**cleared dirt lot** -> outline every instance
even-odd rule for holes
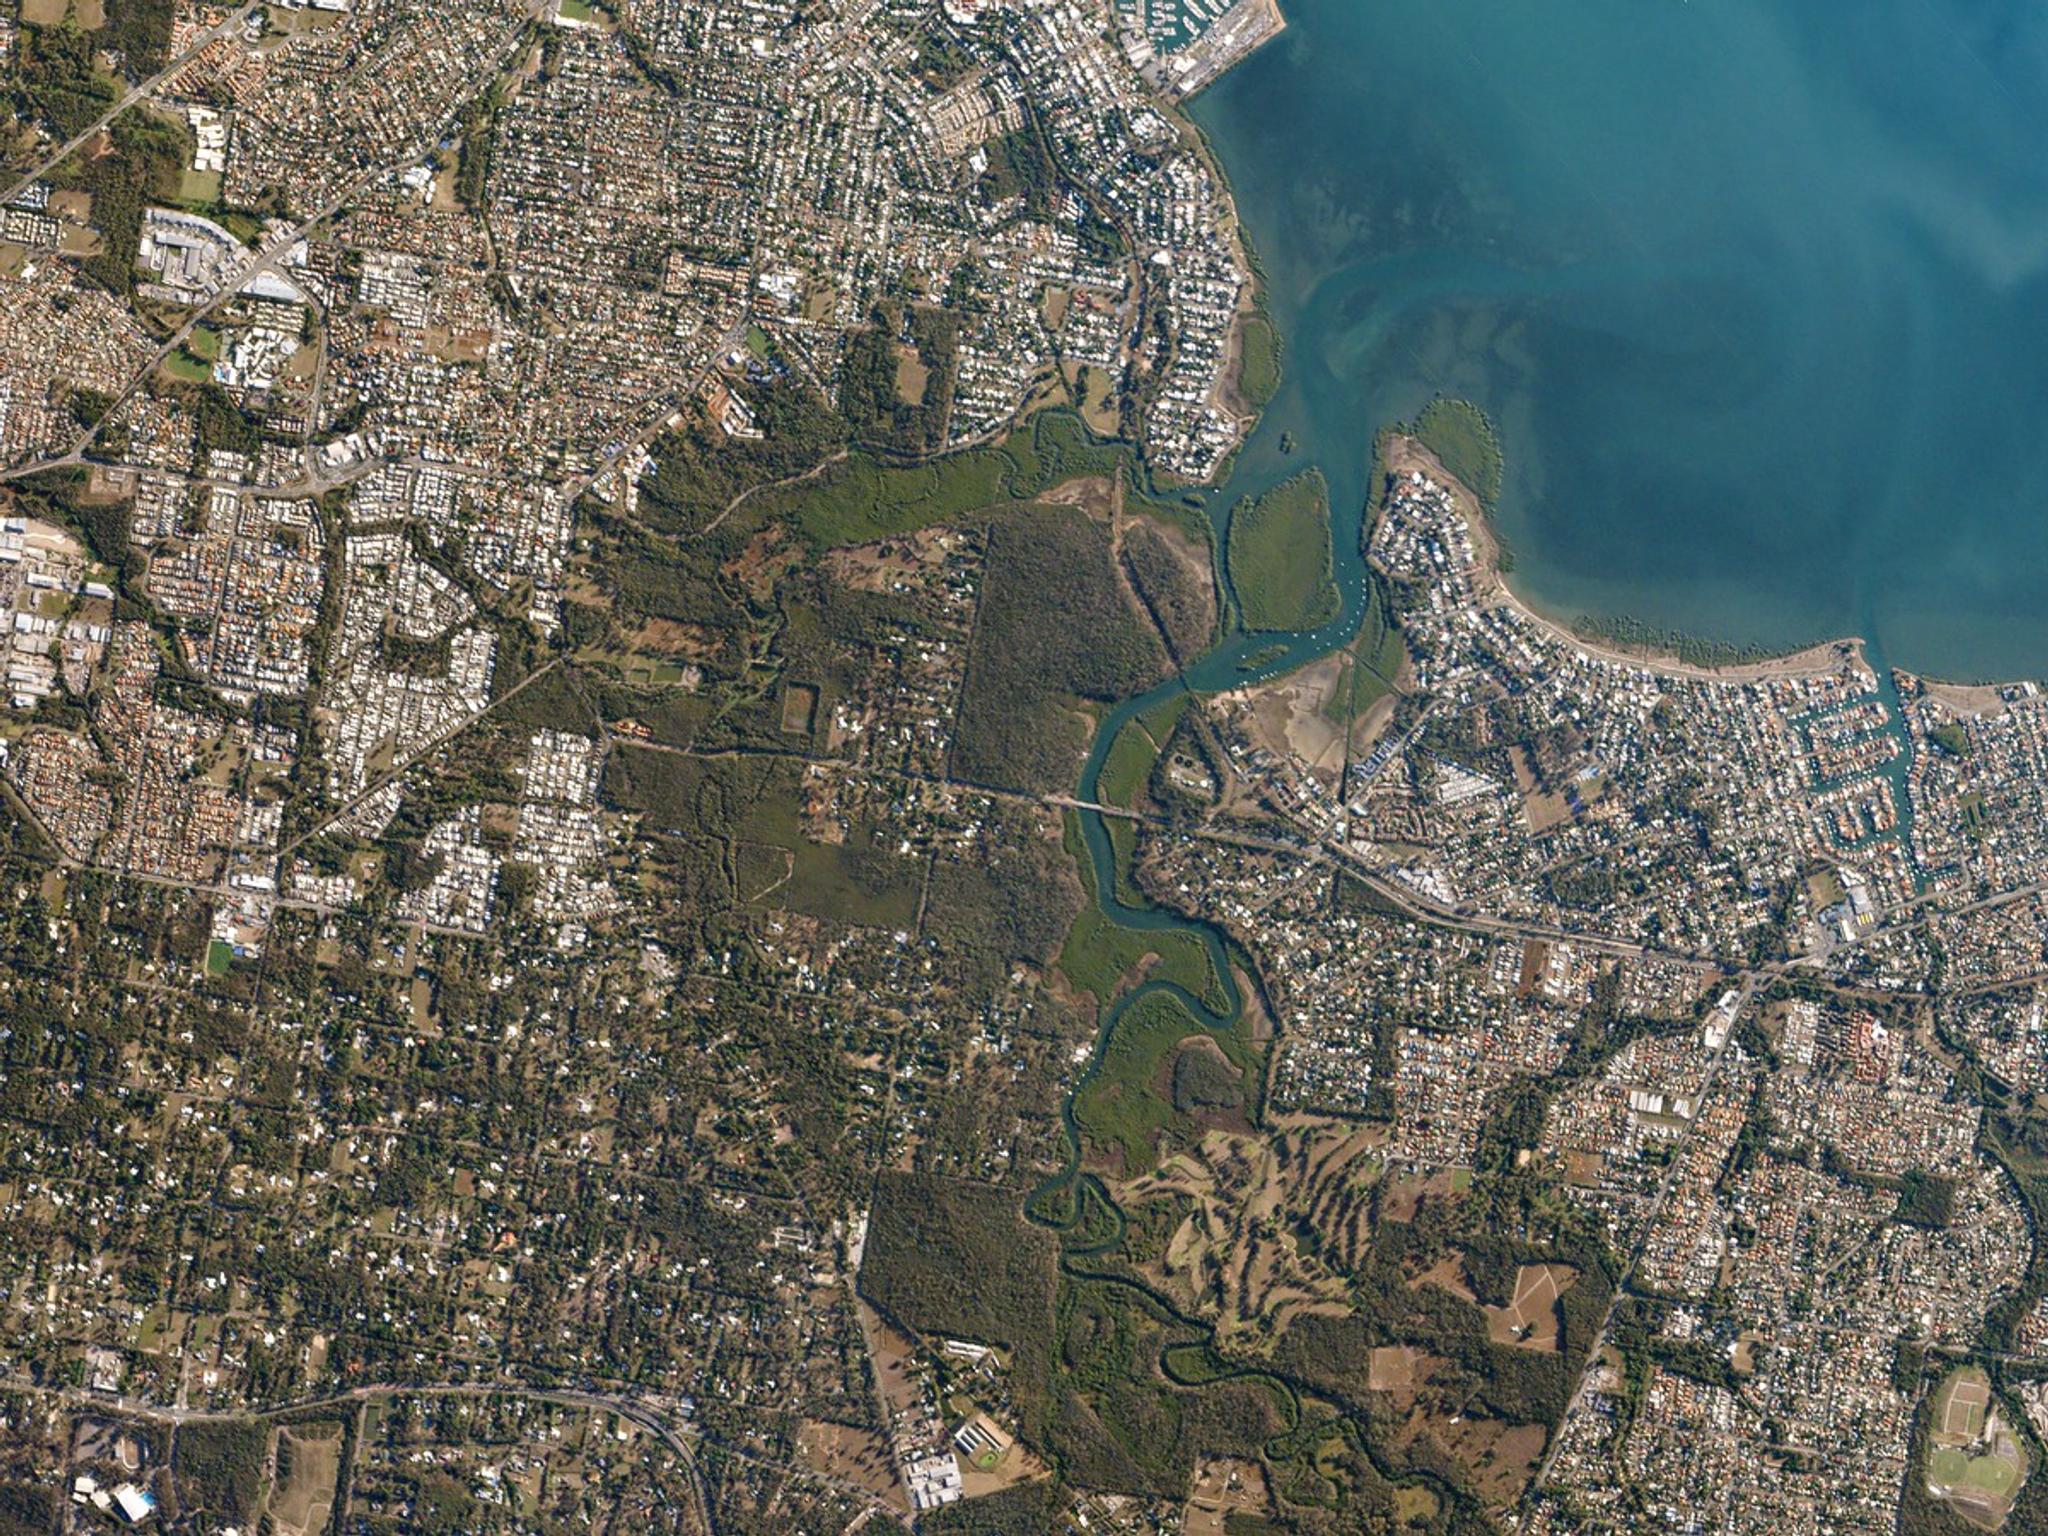
[[[1558,1306],[1559,1295],[1577,1278],[1576,1272],[1564,1264],[1522,1265],[1517,1274],[1513,1299],[1508,1307],[1486,1307],[1489,1334],[1494,1342],[1554,1353],[1562,1347],[1561,1322]]]

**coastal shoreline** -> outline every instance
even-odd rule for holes
[[[1923,676],[1902,668],[1894,668],[1894,677],[1903,694],[1908,686],[1916,688],[1930,700],[1957,715],[1997,716],[2004,714],[2012,705],[2005,695],[2005,690],[2021,686],[2021,680],[1999,683],[1962,683]]]
[[[1873,674],[1861,637],[1838,637],[1775,656],[1709,667],[1687,662],[1673,654],[1588,637],[1568,622],[1543,612],[1512,588],[1502,570],[1502,544],[1476,494],[1448,471],[1434,454],[1415,437],[1396,432],[1386,435],[1380,473],[1394,475],[1419,470],[1447,488],[1472,537],[1475,552],[1474,589],[1480,600],[1505,604],[1539,630],[1596,658],[1696,680],[1735,683],[1832,674],[1849,664]]]

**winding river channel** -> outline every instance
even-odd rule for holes
[[[1498,422],[1507,462],[1499,529],[1516,550],[1518,595],[1558,618],[1627,616],[1736,643],[1788,649],[1835,635],[1861,634],[1898,728],[1888,663],[1947,678],[2040,676],[2048,665],[2048,442],[2030,416],[2048,389],[2048,175],[2038,150],[2048,111],[2048,10],[2016,0],[1874,0],[1851,16],[1783,1],[1284,0],[1288,29],[1192,102],[1263,266],[1262,296],[1285,347],[1281,388],[1208,507],[1220,551],[1231,505],[1313,465],[1328,480],[1341,616],[1310,633],[1230,636],[1182,675],[1108,712],[1087,758],[1077,797],[1092,803],[1112,742],[1130,720],[1184,689],[1213,694],[1291,671],[1349,641],[1367,607],[1360,541],[1373,434],[1442,394],[1470,398]],[[1213,1030],[1233,1024],[1243,1004],[1222,935],[1174,914],[1124,904],[1104,818],[1078,812],[1103,910],[1127,929],[1193,931],[1205,945],[1228,1007],[1178,1000]],[[1159,983],[1123,996],[1105,1018],[1096,1060],[1122,1014]]]
[[[1184,692],[1213,694],[1261,682],[1296,669],[1351,642],[1367,609],[1367,569],[1361,548],[1373,435],[1370,430],[1342,433],[1334,453],[1318,458],[1280,450],[1281,436],[1305,437],[1302,420],[1270,410],[1244,445],[1224,486],[1206,496],[1220,596],[1229,597],[1227,566],[1222,556],[1230,510],[1242,497],[1255,496],[1308,467],[1321,468],[1330,489],[1334,573],[1343,603],[1335,619],[1313,631],[1231,633],[1188,668],[1108,711],[1096,733],[1079,780],[1077,799],[1092,804],[1098,802],[1099,780],[1112,744],[1128,722]],[[1102,1019],[1093,1056],[1063,1108],[1069,1152],[1067,1168],[1043,1184],[1032,1200],[1071,1179],[1079,1168],[1080,1138],[1072,1105],[1095,1073],[1125,1012],[1150,996],[1167,991],[1203,1027],[1222,1033],[1235,1025],[1245,1004],[1224,934],[1214,926],[1159,907],[1130,905],[1121,899],[1117,858],[1103,813],[1076,810],[1102,911],[1120,927],[1147,932],[1186,932],[1200,939],[1226,1002],[1220,1011],[1172,982],[1151,980],[1121,995]]]

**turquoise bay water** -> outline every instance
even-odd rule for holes
[[[1517,589],[1559,615],[1623,613],[1739,642],[1781,646],[1849,632],[1870,636],[1893,663],[1949,676],[2048,675],[2048,9],[2011,0],[1501,0],[1284,0],[1290,30],[1197,101],[1268,274],[1273,312],[1287,341],[1287,381],[1227,492],[1231,497],[1310,461],[1323,465],[1343,512],[1361,498],[1372,431],[1443,391],[1476,399],[1499,423],[1510,464],[1500,523],[1518,556]],[[1283,429],[1302,444],[1291,461],[1276,453]]]
[[[1625,614],[1735,642],[1783,647],[1854,632],[1872,641],[1872,659],[1947,677],[2048,676],[2048,8],[1998,0],[1283,0],[1290,30],[1198,100],[1193,113],[1214,140],[1269,278],[1268,299],[1287,346],[1285,385],[1210,507],[1220,535],[1230,503],[1313,463],[1330,481],[1342,616],[1312,634],[1230,637],[1187,673],[1108,712],[1079,782],[1091,801],[1110,745],[1127,720],[1177,689],[1222,690],[1296,667],[1355,634],[1364,593],[1357,539],[1374,432],[1444,392],[1477,400],[1498,422],[1509,462],[1499,521],[1517,556],[1516,589],[1558,616]],[[1126,927],[1196,931],[1227,979],[1223,935],[1176,914],[1117,901],[1115,856],[1099,813],[1079,813],[1103,907]],[[1235,985],[1221,1013],[1176,992],[1198,1021],[1220,1030],[1239,1012]],[[1103,1023],[1091,1075],[1124,1009],[1164,983],[1129,992]],[[1079,1164],[1079,1135],[1067,1106],[1068,1168],[1037,1193],[1063,1185]]]

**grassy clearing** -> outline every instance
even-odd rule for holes
[[[301,1536],[324,1529],[331,1512],[338,1475],[343,1428],[337,1423],[321,1423],[280,1430],[276,1444],[277,1481],[266,1512],[283,1536]]]
[[[1227,545],[1228,571],[1244,627],[1254,631],[1287,631],[1313,629],[1336,616],[1340,600],[1334,580],[1327,485],[1319,471],[1309,470],[1288,480],[1257,498],[1240,501],[1230,517]]]
[[[192,383],[204,383],[212,378],[212,367],[210,363],[181,347],[167,356],[162,363],[163,370],[177,380]]]
[[[1945,1381],[1936,1396],[1934,1406],[1934,1433],[1937,1439],[1953,1444],[1968,1444],[1982,1432],[1991,1395],[1989,1376],[1979,1367],[1967,1366],[1956,1369]]]
[[[1404,657],[1403,644],[1376,583],[1369,583],[1366,592],[1367,607],[1358,636],[1350,647],[1345,678],[1325,701],[1321,712],[1336,725],[1348,725],[1360,719],[1370,707],[1392,691],[1392,680],[1397,676]]]
[[[1411,431],[1461,483],[1474,492],[1487,512],[1492,513],[1502,486],[1504,460],[1496,432],[1485,412],[1469,401],[1439,396],[1424,408]]]
[[[188,169],[182,173],[179,183],[177,200],[188,207],[203,211],[214,207],[220,199],[222,176],[221,172],[204,172]]]
[[[1162,748],[1173,733],[1189,703],[1191,695],[1178,692],[1136,716],[1136,721],[1156,745]]]
[[[1082,364],[1077,370],[1072,389],[1076,406],[1091,430],[1106,436],[1118,431],[1118,396],[1115,376],[1103,369]]]
[[[1122,728],[1106,756],[1098,782],[1098,797],[1102,803],[1129,807],[1156,754],[1156,747],[1134,719]]]
[[[234,209],[216,209],[211,216],[218,223],[246,245],[254,246],[260,243],[263,232],[261,220],[247,211]]]

